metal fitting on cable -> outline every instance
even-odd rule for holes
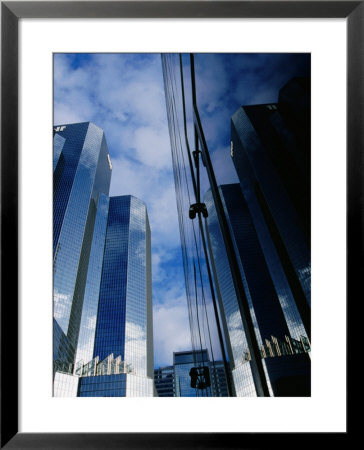
[[[199,165],[199,155],[201,152],[200,150],[196,150],[192,152],[194,160],[195,166],[197,169]]]
[[[189,217],[190,219],[194,219],[195,218],[197,213],[202,213],[203,217],[206,218],[208,217],[208,212],[205,203],[195,203],[190,206],[189,213]]]

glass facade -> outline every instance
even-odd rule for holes
[[[57,371],[54,376],[53,393],[53,397],[75,397],[77,396],[79,381],[79,377],[73,375],[68,373],[62,373],[61,371]]]
[[[79,381],[78,396],[81,397],[153,397],[153,380],[143,377],[127,374],[113,374],[111,375],[105,375],[86,377],[80,377]]]
[[[108,197],[112,167],[103,130],[91,123],[58,126],[54,128],[54,341],[53,349],[54,367],[54,396],[153,396],[153,341],[152,318],[151,262],[151,237],[146,205],[133,196]]]
[[[114,358],[112,354],[100,362],[99,358],[95,358],[86,364],[78,363],[75,369],[74,374],[68,373],[60,368],[56,371],[54,379],[54,396],[61,397],[142,397],[149,397],[154,395],[154,387],[152,379],[136,375],[129,364],[128,366],[120,357]]]
[[[79,336],[75,361],[77,362],[82,361],[86,363],[93,358],[93,352],[96,326],[96,322],[98,307],[100,290],[101,272],[103,261],[105,243],[106,229],[108,215],[109,197],[100,192],[96,208],[96,214],[94,230],[91,247],[84,299]]]
[[[60,135],[55,133],[53,139],[53,170],[54,172],[57,167],[58,163],[60,157],[61,157],[63,146],[65,142],[65,138]],[[63,169],[60,164],[58,179],[61,176]]]
[[[174,353],[174,373],[177,396],[186,397],[217,397],[228,396],[228,391],[223,361],[211,361],[207,349],[201,351],[187,351]],[[195,387],[191,387],[191,377],[190,370],[196,367],[203,376],[199,379],[203,382],[208,382],[206,387],[202,388]]]
[[[204,198],[209,214],[207,221],[207,233],[209,246],[212,257],[211,259],[221,314],[220,315],[225,333],[229,337],[226,341],[227,348],[234,381],[235,392],[237,396],[256,396],[253,375],[249,363],[242,367],[242,355],[248,345],[236,296],[231,275],[222,235],[218,222],[218,220],[211,192],[209,191]],[[256,332],[260,333],[255,320],[254,325]],[[249,295],[248,299],[250,308],[252,309],[251,298]],[[246,288],[246,279],[243,277],[244,285]],[[252,317],[256,319],[253,312]],[[220,187],[220,195],[222,192]],[[240,272],[244,275],[243,271]]]
[[[249,106],[242,107],[232,116],[231,133],[231,156],[263,251],[282,306],[287,313],[290,328],[294,337],[299,339],[299,335],[310,335],[310,305],[311,301],[310,266],[310,143],[309,136],[310,98],[309,83],[308,79],[294,79],[281,89],[278,104]],[[293,117],[297,117],[297,122],[291,127]]]
[[[210,328],[202,323],[206,305],[214,305],[215,313],[208,325],[215,322],[227,380],[231,372],[233,383],[230,395],[253,396],[310,395],[310,221],[310,78],[294,78],[279,91],[278,102],[261,105],[242,106],[227,120],[225,132],[223,124],[214,122],[214,110],[218,117],[228,117],[218,109],[233,105],[232,112],[239,104],[239,99],[234,98],[233,90],[224,89],[231,104],[227,105],[222,98],[209,97],[203,82],[206,77],[206,55],[188,55],[162,54],[162,63],[184,266],[192,345],[193,350],[207,348],[212,352],[213,346],[209,346]],[[262,55],[212,55],[210,59],[232,63],[235,57],[242,72],[244,64],[262,59]],[[290,73],[309,74],[310,58],[303,54],[299,58],[306,69],[297,68]],[[231,120],[231,135],[225,144],[216,144],[217,132],[228,135]],[[232,86],[236,85],[237,72],[230,78]],[[197,102],[200,86],[201,110],[201,116]],[[219,188],[215,173],[224,180]],[[268,91],[272,87],[266,82],[265,87]],[[207,142],[214,149],[209,153]],[[250,96],[241,90],[239,95]]]
[[[115,375],[107,375],[84,377],[80,377],[79,396],[84,397],[98,397],[102,396],[113,397],[126,397],[126,380],[127,374],[117,374]]]
[[[209,356],[207,350],[201,351],[191,351],[174,353],[175,381],[181,397],[211,397],[211,386],[201,389],[191,387],[191,379],[190,372],[192,368],[196,367],[200,368],[207,367],[209,368]]]
[[[271,276],[248,208],[244,198],[239,184],[221,185],[219,189],[234,244],[235,251],[238,256],[241,274],[259,347],[261,348],[273,337],[282,341],[292,337],[291,331],[296,334],[304,329],[294,302],[283,307]],[[218,223],[211,192],[207,192],[205,200],[209,214],[207,221],[207,231],[209,238],[209,244],[215,275],[217,281],[219,302],[225,327],[229,335],[228,348],[234,362],[233,375],[234,383],[237,395],[255,395],[253,381],[249,366],[250,357],[245,355],[248,350],[248,346],[244,334],[244,328],[239,310],[238,304],[228,267],[228,263],[220,229]],[[291,384],[291,377],[295,376],[294,365],[285,363],[283,358],[274,364],[275,378],[284,378]],[[272,395],[281,395],[272,382],[271,370],[273,366],[270,360],[264,360],[264,367],[270,391]],[[306,363],[306,376],[309,372],[310,362],[309,357],[302,357],[301,367]],[[310,390],[300,391],[297,386],[296,395],[306,395]]]
[[[66,370],[66,372],[72,372],[73,365],[75,352],[75,348],[74,348],[61,328],[53,317],[53,353],[54,369],[57,370],[60,368],[63,370]]]
[[[87,274],[96,215],[96,203],[99,192],[108,195],[111,176],[111,171],[108,161],[108,150],[103,130],[91,123],[82,123],[55,127],[54,141],[55,145],[55,156],[54,161],[59,160],[54,170],[54,205],[53,209],[54,227],[53,233],[54,243],[53,279],[54,293],[54,318],[69,341],[71,347],[75,350],[77,346],[86,284]]]
[[[225,367],[223,361],[210,361],[209,365],[211,382],[211,386],[212,396],[217,397],[228,397],[229,395],[225,371]],[[230,376],[230,372],[228,372],[228,376]]]
[[[153,349],[149,343],[153,341],[151,309],[151,285],[150,281],[151,263],[150,231],[146,207],[144,203],[132,196],[110,197],[100,290],[99,302],[96,325],[94,356],[103,359],[112,354],[119,356],[134,368],[136,374],[146,377],[153,377]]]
[[[159,397],[175,397],[180,396],[179,392],[176,388],[174,366],[165,366],[167,367],[162,367],[154,370],[154,383]]]
[[[105,358],[110,354],[119,355],[124,359],[126,294],[128,262],[129,230],[130,206],[130,198],[125,198],[123,203],[115,198],[110,200],[102,272],[100,290],[100,298],[97,316],[96,335],[94,350],[94,357],[98,356],[101,360]]]
[[[167,113],[175,184],[176,196],[184,271],[192,350],[199,353],[208,348],[212,360],[223,359],[221,341],[213,342],[211,335],[218,335],[216,315],[214,308],[214,292],[204,249],[206,243],[203,229],[200,225],[198,215],[191,221],[190,206],[199,202],[199,191],[196,176],[196,170],[193,152],[196,148],[196,144],[193,125],[192,98],[189,91],[185,96],[185,89],[191,91],[191,79],[189,55],[162,54],[162,62]],[[186,389],[181,385],[181,396],[185,394],[196,396],[186,384]],[[184,374],[181,380],[186,379]]]
[[[138,375],[145,376],[153,376],[153,356],[147,343],[148,338],[152,341],[153,337],[150,309],[152,300],[151,295],[150,276],[151,266],[150,231],[147,212],[144,203],[132,196],[110,197],[110,200],[102,273],[101,280],[99,305],[96,323],[96,329],[94,355],[102,359],[112,353],[131,364]]]

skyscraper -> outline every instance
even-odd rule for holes
[[[90,122],[77,124],[65,125],[54,128],[54,168],[53,245],[54,259],[53,263],[54,305],[54,359],[60,363],[73,363],[77,346],[91,249],[97,209],[101,194],[108,195],[111,177],[111,164],[105,137],[103,130]]]
[[[243,106],[236,111],[231,120],[231,155],[243,193],[269,267],[278,267],[272,276],[280,296],[295,302],[308,337],[310,337],[310,308],[311,300],[310,267],[310,228],[311,222],[310,197],[310,83],[308,78],[295,78],[286,84],[280,91],[278,103],[265,105]]]
[[[153,350],[150,230],[146,205],[134,196],[108,197],[112,165],[102,130],[90,123],[55,127],[54,143],[54,215],[55,231],[60,228],[58,239],[54,231],[55,249],[54,293],[54,396],[153,396]],[[66,290],[73,282],[75,291]]]
[[[154,381],[155,387],[159,397],[178,397],[180,392],[176,389],[175,376],[175,372],[173,364],[172,366],[168,366],[157,368],[159,369],[154,369]]]
[[[310,395],[310,360],[305,351],[304,342],[300,339],[305,338],[305,331],[295,303],[277,293],[271,274],[277,267],[268,268],[251,216],[239,184],[220,186],[219,190],[238,260],[243,284],[254,326],[254,330],[264,363],[265,373],[271,395]],[[220,309],[220,315],[223,325],[236,394],[240,396],[252,396],[256,395],[250,363],[250,353],[240,312],[230,273],[228,261],[211,192],[210,191],[204,196],[209,215],[207,219],[207,232]]]
[[[221,185],[219,191],[238,263],[245,296],[252,321],[270,395],[281,396],[305,396],[310,395],[310,294],[310,83],[308,78],[294,78],[280,90],[278,103],[263,105],[243,106],[236,111],[231,120],[231,156],[241,185]],[[252,359],[245,337],[246,330],[241,320],[244,316],[240,311],[229,269],[229,265],[213,199],[210,191],[205,198],[209,213],[207,228],[210,240],[210,251],[223,324],[230,360],[234,362],[233,375],[237,395],[255,395],[254,369],[251,374],[248,362]]]
[[[100,361],[112,354],[126,363],[137,377],[153,380],[153,341],[152,318],[151,263],[151,252],[150,229],[146,207],[143,202],[132,196],[110,197],[100,289],[93,354],[94,358],[98,357]],[[81,394],[87,381],[83,378]],[[93,379],[89,383],[95,383]]]

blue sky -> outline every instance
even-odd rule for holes
[[[54,54],[54,125],[90,121],[104,129],[113,166],[110,195],[121,195],[132,194],[145,202],[148,208],[152,237],[153,306],[155,367],[172,364],[173,352],[191,348],[177,213],[160,54]],[[197,93],[197,100],[208,146],[215,169],[218,183],[229,183],[238,181],[230,158],[230,116],[243,104],[273,103],[277,101],[279,89],[293,76],[310,75],[310,59],[308,54],[204,54],[195,56]],[[207,186],[204,178],[202,184],[202,194]]]

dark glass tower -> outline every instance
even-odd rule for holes
[[[159,397],[175,397],[179,396],[176,389],[175,376],[174,366],[165,366],[154,370],[154,381],[155,387]]]
[[[310,86],[309,79],[296,78],[287,83],[280,91],[278,104],[243,106],[232,116],[231,129],[231,155],[250,214],[269,267],[278,267],[272,277],[281,297],[296,303],[306,333],[310,338],[310,305],[311,301],[310,266],[310,226],[311,222],[310,201]]]
[[[253,322],[255,334],[264,360],[264,368],[271,395],[310,395],[310,359],[305,353],[301,339],[304,329],[295,303],[279,296],[271,275],[275,268],[267,265],[250,213],[239,184],[220,186],[219,190],[238,261],[245,292]],[[216,284],[222,322],[237,396],[252,396],[256,395],[250,365],[250,353],[247,343],[238,304],[231,277],[226,253],[211,192],[207,192],[205,200],[209,214],[207,221],[207,232],[212,263]],[[269,353],[272,346],[275,359],[273,364]],[[297,352],[290,349],[290,345],[297,345]],[[267,345],[268,353],[264,354]]]

